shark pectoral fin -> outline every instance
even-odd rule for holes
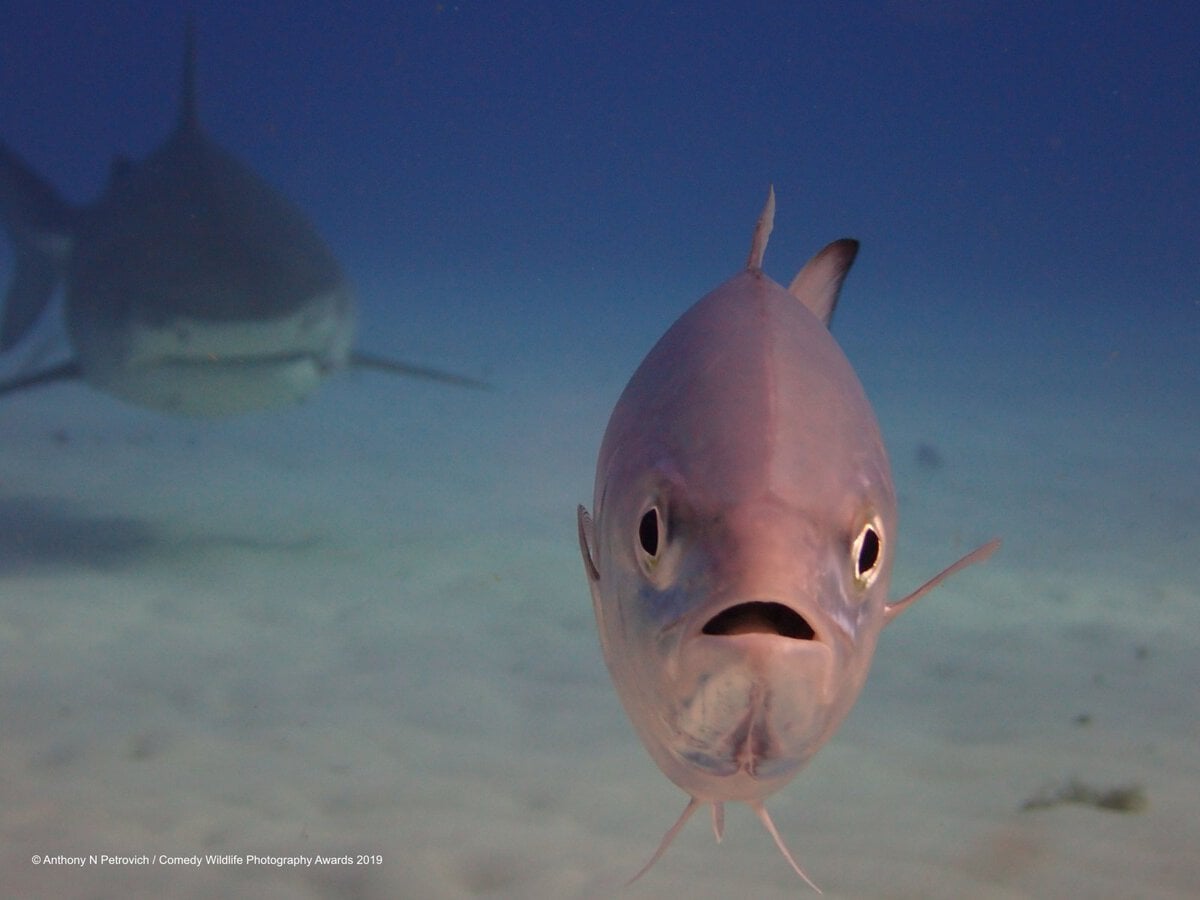
[[[701,805],[701,801],[692,797],[680,816],[672,827],[667,831],[653,855],[641,869],[623,885],[627,887],[638,880],[660,859],[686,823]]]
[[[437,381],[475,389],[492,390],[493,386],[487,382],[474,378],[427,367],[418,366],[354,351],[350,358],[350,364],[358,368],[370,369],[405,376]]]
[[[5,382],[0,382],[0,395],[12,393],[24,389],[58,381],[75,379],[81,377],[80,369],[76,361],[70,361],[47,370],[29,375],[18,377]]]
[[[816,885],[802,869],[795,860],[788,849],[770,817],[762,801],[749,801],[748,804],[757,816],[774,840],[776,845],[795,872],[814,890],[819,894],[823,893],[820,888]]]
[[[889,622],[914,602],[937,586],[951,575],[970,565],[984,561],[990,557],[1000,545],[1000,539],[994,539],[972,551],[962,558],[926,582],[904,598],[885,605],[884,610],[885,623]]]
[[[858,241],[844,237],[828,245],[809,260],[789,285],[788,292],[798,299],[828,327],[835,309],[842,285],[856,257],[859,246]]]

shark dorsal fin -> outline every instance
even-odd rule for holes
[[[180,114],[177,127],[179,133],[195,132],[199,127],[196,109],[195,78],[195,62],[196,58],[195,39],[195,23],[190,17],[185,30],[185,46],[181,80],[181,99]]]

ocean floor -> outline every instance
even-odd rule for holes
[[[747,809],[731,807],[722,845],[698,816],[654,869],[623,892],[687,799],[657,771],[626,721],[600,656],[573,523],[576,502],[590,503],[595,456],[611,404],[658,331],[628,324],[634,339],[612,352],[599,344],[482,361],[497,390],[483,393],[354,373],[336,376],[304,407],[226,422],[188,422],[134,409],[79,386],[59,386],[4,399],[0,412],[0,873],[5,895],[29,898],[348,898],[793,897],[810,895]],[[1200,426],[1194,357],[1148,348],[1029,361],[953,353],[939,337],[874,331],[847,349],[874,400],[890,447],[900,498],[901,538],[892,594],[900,596],[986,538],[1004,538],[1002,550],[925,598],[882,635],[871,678],[849,721],[800,776],[767,803],[784,838],[826,896],[854,898],[1193,898],[1200,881],[1200,657],[1196,636]],[[52,860],[91,854],[151,858],[147,864],[72,865]],[[320,855],[355,859],[354,864],[251,861]],[[198,867],[157,857],[201,857]]]

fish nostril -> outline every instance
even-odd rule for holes
[[[717,636],[728,636],[753,633],[772,634],[796,640],[815,640],[815,631],[804,617],[782,603],[755,601],[736,605],[726,609],[709,620],[702,629],[703,634]]]

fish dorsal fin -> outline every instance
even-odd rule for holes
[[[185,37],[185,46],[181,80],[181,99],[180,114],[177,127],[179,134],[197,131],[199,126],[196,108],[195,75],[195,61],[196,57],[194,20],[189,18],[186,26]]]
[[[775,196],[772,184],[765,205],[757,221],[752,240],[752,245],[747,262],[747,268],[751,270],[761,270],[766,247],[772,230],[775,210]]]
[[[788,289],[790,293],[798,299],[828,327],[838,300],[841,287],[858,251],[859,243],[854,239],[843,238],[828,245],[813,257],[794,278]]]

